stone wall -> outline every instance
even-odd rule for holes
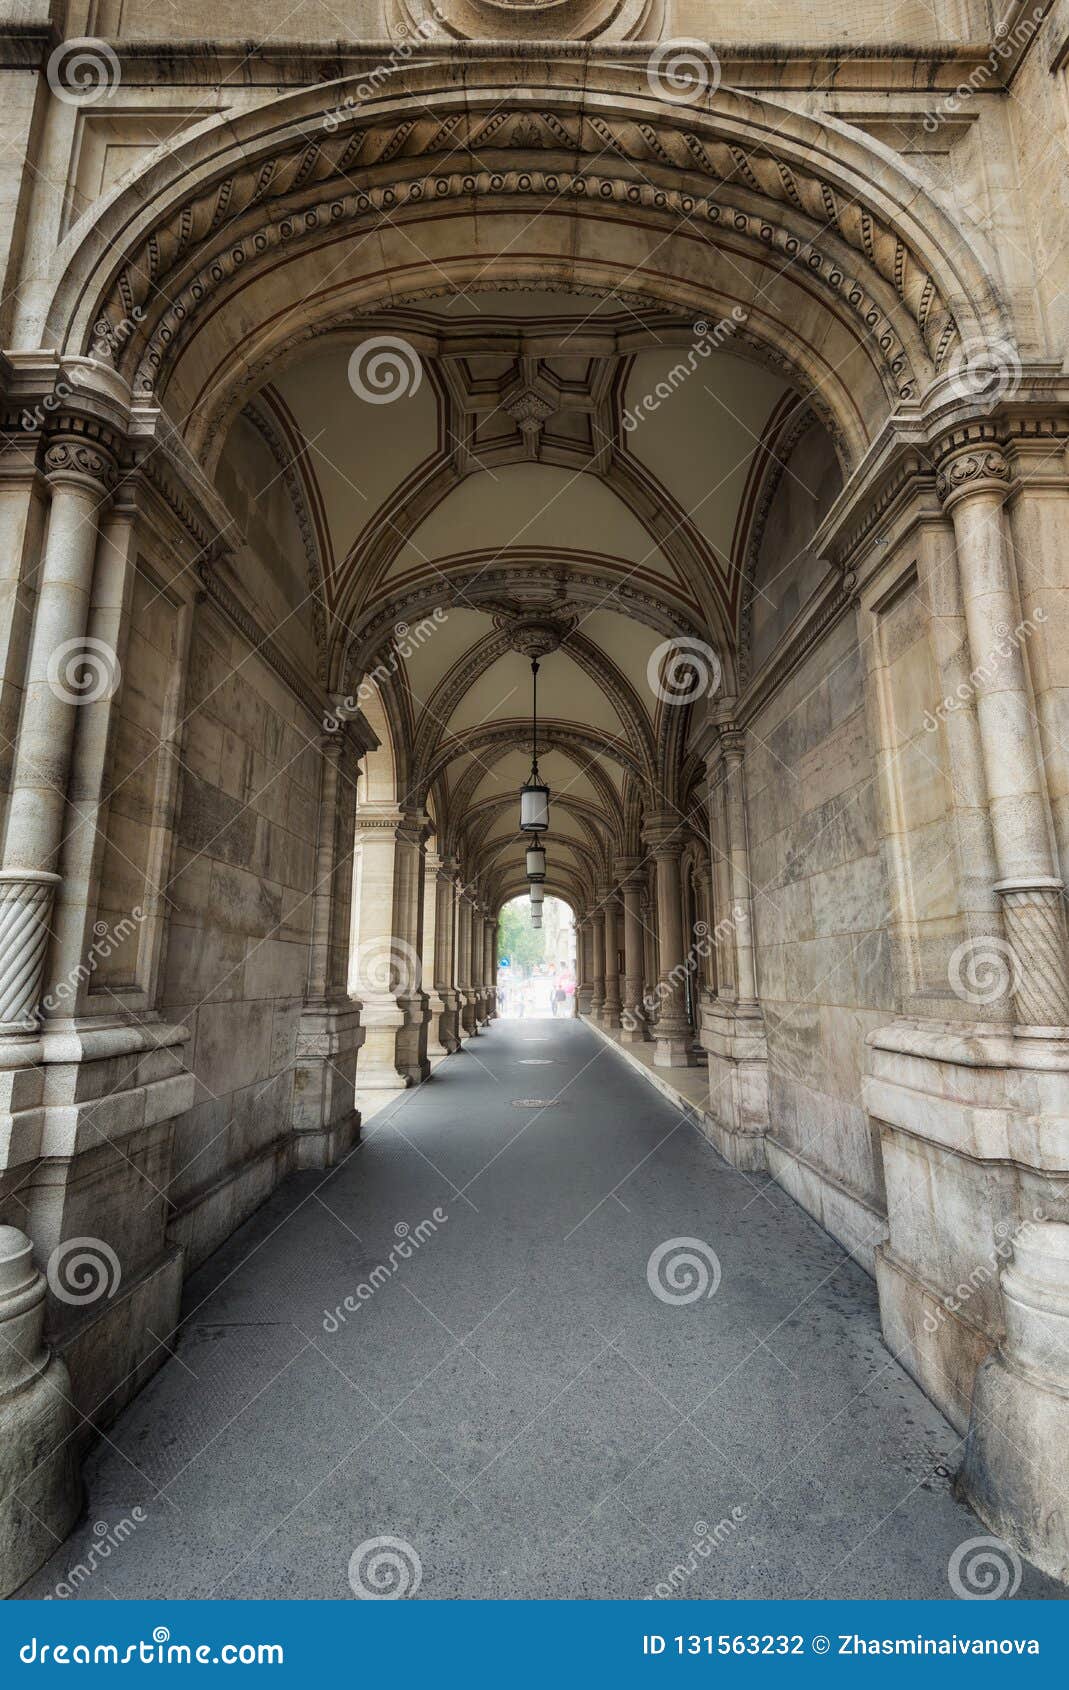
[[[305,710],[241,638],[210,610],[202,610],[193,633],[188,694],[188,722],[161,999],[166,1015],[191,1027],[190,1059],[197,1079],[196,1104],[176,1125],[172,1200],[176,1207],[172,1233],[187,1249],[187,1269],[211,1251],[262,1201],[287,1169],[295,1047],[307,973],[320,765],[313,724]]]
[[[895,1005],[886,923],[888,897],[879,847],[872,753],[867,732],[862,668],[853,619],[844,617],[755,718],[747,735],[747,782],[758,980],[768,1042],[771,1129],[768,1145],[769,1168],[796,1198],[868,1268],[883,1231],[884,1193],[878,1138],[869,1124],[860,1096],[867,1033],[893,1017]]]

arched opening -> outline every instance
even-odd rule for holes
[[[759,1273],[741,1211],[793,1199],[878,1286],[887,1343],[959,1433],[1011,1348],[996,1278],[965,1315],[948,1301],[968,1272],[969,1239],[1023,1223],[1040,1173],[1050,1177],[1049,1224],[1069,1220],[1069,1177],[1043,1123],[1058,1120],[1069,994],[1059,861],[1065,858],[1060,691],[1041,592],[1058,571],[1065,431],[1043,358],[1034,384],[981,404],[968,381],[972,351],[1016,346],[1014,314],[984,236],[954,219],[909,162],[851,122],[745,87],[680,106],[655,88],[638,58],[601,58],[472,51],[458,80],[420,46],[368,93],[351,71],[195,121],[70,223],[34,285],[12,290],[8,436],[12,590],[2,698],[15,745],[5,797],[0,1010],[13,1122],[0,1202],[47,1263],[86,1235],[95,1198],[126,1290],[89,1309],[49,1287],[48,1337],[85,1423],[105,1429],[164,1358],[183,1286],[295,1175],[338,1173],[351,1237],[362,1197],[343,1181],[359,1151],[378,1202],[417,1201],[428,1168],[460,1209],[486,1168],[517,1178],[500,1211],[512,1225],[527,1199],[525,1154],[566,1222],[556,1245],[629,1211],[608,1171],[621,1141],[638,1169],[686,1126],[690,1152],[655,1163],[686,1243],[695,1181],[739,1250],[739,1283]],[[543,927],[529,929],[528,850],[518,805],[535,757],[550,799]],[[43,1531],[63,1536],[74,1518],[66,1417],[42,1494]],[[1039,1561],[1056,1567],[1059,1524],[1037,1505],[1005,1526]],[[1002,992],[976,995],[973,962],[985,942],[1013,964]],[[1011,1503],[976,1455],[968,1494],[999,1521]],[[701,1182],[711,1145],[734,1166],[723,1209]],[[606,1227],[612,1298],[643,1282]],[[615,41],[662,7],[596,8]],[[518,1020],[559,1021],[536,1056],[511,1043]],[[99,661],[101,686],[57,674],[56,651]],[[600,1161],[562,1124],[573,1084]],[[448,26],[467,41],[482,0],[463,0]],[[517,1272],[545,1240],[515,1224]],[[663,1223],[655,1179],[636,1231]],[[48,1548],[29,1523],[23,1570]],[[521,1061],[553,1082],[519,1090]]]
[[[498,915],[498,961],[497,984],[499,1011],[503,1019],[566,1018],[576,1014],[576,932],[572,907],[564,900],[547,892],[544,900],[535,907],[527,893],[505,900]]]

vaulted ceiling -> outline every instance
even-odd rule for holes
[[[515,794],[530,765],[531,650],[541,650],[542,773],[552,787],[556,888],[567,895],[600,879],[643,808],[684,804],[696,771],[685,763],[685,716],[666,677],[680,643],[729,691],[745,584],[771,476],[783,476],[787,447],[814,419],[777,370],[761,361],[744,338],[744,318],[706,325],[575,293],[475,293],[384,311],[305,346],[274,369],[234,427],[219,469],[219,486],[240,509],[258,554],[290,583],[278,606],[295,652],[304,639],[322,670],[375,688],[388,729],[399,802],[430,807],[445,849],[461,850],[495,896],[515,889],[523,856],[515,830]]]

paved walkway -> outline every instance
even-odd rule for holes
[[[779,1189],[731,1170],[662,1095],[579,1021],[501,1022],[368,1124],[364,1141],[339,1171],[293,1177],[191,1282],[177,1351],[91,1456],[86,1522],[23,1594],[46,1595],[98,1545],[118,1543],[76,1587],[80,1597],[349,1597],[353,1551],[379,1538],[398,1539],[396,1571],[366,1548],[352,1566],[356,1579],[417,1579],[420,1597],[652,1597],[670,1588],[687,1597],[945,1597],[952,1553],[983,1530],[949,1490],[960,1440],[882,1347],[873,1284]],[[1026,1566],[1019,1596],[1065,1594]],[[672,1240],[692,1240],[699,1283],[677,1262]]]

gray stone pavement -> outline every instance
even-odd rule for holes
[[[21,1595],[43,1596],[70,1580],[78,1597],[348,1598],[356,1581],[393,1577],[368,1544],[391,1537],[401,1580],[420,1598],[455,1598],[766,1597],[949,1597],[951,1558],[984,1528],[950,1493],[961,1440],[882,1346],[874,1285],[775,1185],[730,1169],[674,1107],[578,1021],[501,1022],[368,1123],[363,1141],[341,1169],[292,1177],[187,1285],[186,1320],[169,1361],[89,1456],[85,1521]],[[1062,1596],[1064,1591],[1025,1565],[1018,1596]]]

